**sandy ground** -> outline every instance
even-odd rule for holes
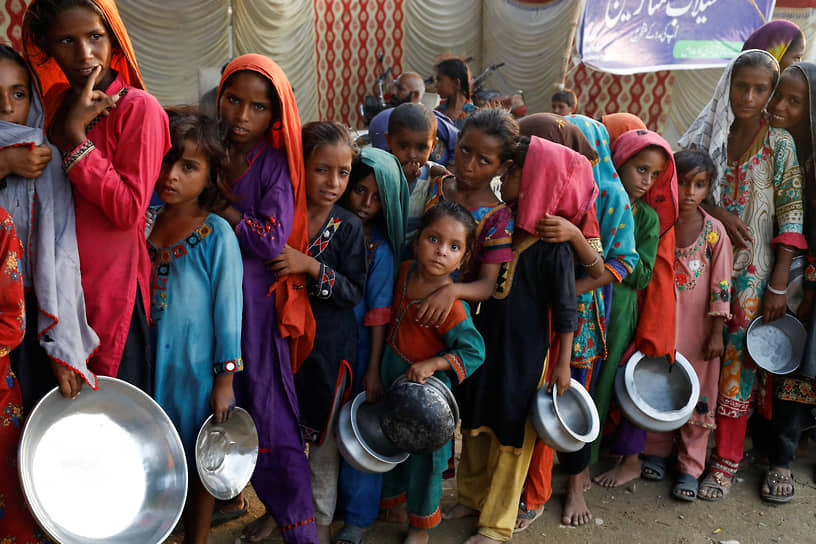
[[[558,544],[589,543],[652,543],[689,544],[816,543],[816,484],[813,479],[816,460],[816,445],[810,444],[810,453],[799,458],[794,466],[796,496],[793,503],[774,507],[760,500],[758,492],[766,466],[758,465],[738,474],[736,485],[724,500],[716,503],[701,501],[682,503],[671,498],[671,474],[662,482],[638,481],[622,488],[608,490],[596,485],[587,493],[587,500],[595,518],[588,526],[577,528],[560,526],[561,492],[567,476],[556,467],[553,477],[554,494],[541,517],[526,531],[513,536],[512,543],[531,544],[557,540]],[[263,507],[250,490],[250,508],[246,516],[212,530],[212,544],[232,544],[240,542],[239,535],[243,526],[263,513]],[[444,522],[431,532],[431,543],[459,544],[475,531],[476,518]],[[401,544],[406,527],[377,521],[363,540],[368,544]],[[448,480],[444,488],[443,505],[455,503],[455,480]],[[175,533],[165,544],[182,543],[182,535]],[[276,535],[262,542],[279,543],[283,540]]]

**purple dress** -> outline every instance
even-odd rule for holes
[[[245,371],[235,377],[234,388],[238,403],[249,411],[255,421],[259,437],[259,455],[251,482],[259,498],[278,524],[287,543],[317,543],[309,470],[299,427],[299,414],[288,345],[279,332],[274,293],[266,295],[276,276],[266,269],[264,261],[278,256],[285,245],[293,222],[293,196],[286,156],[262,140],[247,157],[248,169],[231,187],[236,198],[232,205],[244,215],[235,230],[242,253],[244,272],[243,284],[244,302],[242,343]]]

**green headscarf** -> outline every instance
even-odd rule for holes
[[[372,168],[378,187],[381,206],[381,210],[386,228],[386,235],[391,245],[395,261],[395,271],[399,269],[407,228],[408,206],[410,191],[400,163],[394,155],[380,149],[369,146],[362,149],[360,159],[362,163]]]

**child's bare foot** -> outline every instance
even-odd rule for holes
[[[331,527],[328,525],[321,525],[317,524],[317,531],[318,537],[320,544],[330,544],[331,540]]]
[[[429,531],[425,530],[417,529],[413,528],[409,528],[408,533],[404,541],[404,544],[428,544],[430,539]]]
[[[269,537],[278,527],[277,523],[270,513],[267,512],[246,526],[245,527],[242,532],[241,538],[249,541],[250,542],[258,542]]]
[[[408,519],[407,505],[403,504],[393,508],[380,510],[377,519],[391,523],[406,523]]]
[[[501,541],[489,538],[489,537],[479,534],[475,534],[466,540],[464,544],[487,544],[500,543]]]
[[[641,471],[641,464],[637,454],[624,456],[618,464],[610,470],[595,477],[594,481],[600,485],[607,488],[618,487],[627,483],[640,477]]]
[[[442,514],[442,519],[447,520],[461,519],[468,517],[473,517],[477,515],[478,511],[472,508],[466,506],[460,503],[458,503],[445,510]]]
[[[570,475],[568,479],[563,511],[562,512],[562,524],[566,525],[579,526],[586,524],[592,519],[592,515],[586,504],[584,497],[584,481],[586,477],[583,472],[576,475]]]

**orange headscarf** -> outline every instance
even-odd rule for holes
[[[619,113],[608,114],[601,117],[602,124],[606,127],[609,134],[609,143],[610,147],[617,138],[625,132],[637,129],[647,129],[645,123],[638,117],[630,113],[621,112]]]
[[[35,75],[46,116],[46,127],[50,126],[56,111],[61,104],[65,93],[70,87],[69,82],[55,60],[37,45],[30,28],[32,9],[38,4],[35,0],[29,7],[24,17],[23,26],[23,51],[31,71]],[[121,74],[127,85],[144,90],[145,86],[138,68],[134,51],[126,30],[113,0],[90,0],[102,13],[116,40],[111,61],[110,68]]]
[[[272,84],[279,98],[281,115],[280,120],[275,122],[266,135],[270,145],[284,152],[287,158],[294,198],[294,216],[292,229],[286,244],[304,253],[307,253],[308,239],[305,182],[305,167],[302,149],[301,122],[292,88],[283,70],[272,59],[256,54],[247,54],[235,58],[224,70],[218,90],[219,100],[224,84],[231,75],[240,71],[252,71],[269,80]],[[315,333],[315,323],[305,287],[305,275],[298,274],[278,277],[269,290],[276,293],[276,307],[281,335],[289,340],[292,369],[295,373],[312,349]]]

